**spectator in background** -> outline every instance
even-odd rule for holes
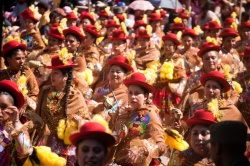
[[[47,32],[49,31],[49,24],[50,20],[49,16],[50,14],[49,5],[47,3],[43,2],[39,2],[37,5],[38,9],[38,12],[42,15],[40,19],[40,21],[38,25],[38,27],[40,31],[41,35],[43,35]]]

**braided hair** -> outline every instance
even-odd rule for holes
[[[68,75],[67,82],[66,80],[65,93],[64,98],[62,100],[63,103],[65,103],[64,108],[65,117],[67,114],[67,107],[68,103],[67,100],[69,95],[71,83],[73,76],[73,68],[61,68],[63,69],[59,69],[62,73],[64,76]]]

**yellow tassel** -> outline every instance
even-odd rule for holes
[[[134,51],[136,50],[132,50],[128,56],[127,57],[128,60],[130,65],[132,65],[135,57],[136,52]]]
[[[236,20],[237,14],[236,12],[232,12],[231,15],[231,17],[235,20]]]
[[[120,23],[119,19],[115,16],[113,18],[116,24],[120,24]]]
[[[234,22],[233,22],[230,27],[236,31],[238,31],[237,27],[238,27],[236,23]]]
[[[198,36],[201,32],[201,29],[199,25],[198,24],[195,28],[194,26],[194,31]]]
[[[72,12],[74,13],[77,18],[78,15],[78,8],[75,7]]]
[[[190,11],[186,10],[183,12],[188,16],[189,16],[189,12]]]
[[[93,19],[94,21],[95,19],[95,13],[94,12],[90,12],[90,14]]]
[[[183,31],[178,31],[176,35],[177,39],[180,40],[181,40],[182,32]]]
[[[97,114],[95,115],[94,116],[92,119],[93,122],[97,122],[101,124],[106,128],[106,132],[109,133],[111,133],[111,130],[109,128],[108,122],[101,116]]]
[[[160,9],[156,10],[155,13],[159,14],[157,15],[162,15],[160,13]]]
[[[121,25],[121,27],[124,33],[127,35],[127,30],[126,26],[124,22],[122,22]]]
[[[147,25],[146,28],[147,34],[150,35],[151,35],[153,30],[152,31],[152,26],[151,25]]]
[[[213,21],[216,21],[220,26],[221,24],[221,23],[219,19],[217,18]]]
[[[182,19],[178,17],[177,16],[174,20],[174,23],[182,23]]]
[[[224,114],[223,112],[219,110],[218,100],[216,99],[212,99],[212,101],[208,103],[208,110],[212,112],[213,116],[215,117],[218,122],[220,122],[222,119],[224,115]]]
[[[63,63],[63,64],[67,65],[68,63],[68,59],[72,58],[73,56],[73,54],[68,52],[67,48],[64,47],[64,49],[63,47],[59,53],[59,58]]]
[[[98,32],[99,31],[100,31],[102,27],[100,23],[100,20],[99,20],[95,22],[95,26]]]
[[[122,14],[124,18],[124,22],[126,22],[127,16],[127,15],[128,14],[124,13]]]
[[[109,17],[111,12],[110,11],[110,6],[108,6],[104,9],[105,11],[108,15]]]
[[[38,158],[41,163],[41,165],[46,166],[66,166],[66,159],[62,157],[60,157],[55,153],[51,152],[51,151],[50,147],[44,146],[37,146],[33,148],[36,150],[36,154]]]
[[[60,22],[59,26],[62,30],[67,29],[67,18],[63,18]],[[61,32],[60,32],[61,34],[63,33]]]
[[[65,135],[66,123],[65,119],[61,119],[58,124],[57,130],[57,134],[59,139],[64,140]]]
[[[33,13],[35,18],[38,19],[39,17],[38,7],[36,7],[32,4],[29,8]]]
[[[209,42],[214,43],[212,44],[217,45],[217,43],[216,39],[209,36],[207,36],[206,41]]]
[[[234,81],[232,81],[232,83],[237,93],[240,93],[238,94],[242,93],[243,90],[241,86],[238,82]]]
[[[228,65],[224,65],[223,68],[223,73],[226,80],[231,80],[232,79],[232,75],[230,73],[231,67]]]
[[[147,22],[148,19],[146,14],[144,14],[142,19],[144,23],[148,23]]]
[[[180,135],[178,131],[172,129],[172,130],[167,129],[166,131],[165,129],[164,135],[164,139],[166,144],[169,145],[169,146],[171,150],[175,149],[181,151],[186,150],[189,146],[189,144],[183,139],[182,135]]]

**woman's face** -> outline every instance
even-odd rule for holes
[[[141,108],[144,104],[144,103],[147,98],[147,95],[146,97],[145,93],[141,87],[137,85],[130,85],[128,88],[128,97],[129,105],[130,105],[132,109],[136,109]]]
[[[166,53],[173,53],[175,50],[175,46],[174,42],[170,41],[171,40],[168,40],[164,41],[164,43],[163,48]]]
[[[208,30],[208,36],[215,38],[217,38],[218,34],[219,34],[219,30]]]
[[[250,73],[250,57],[244,57],[243,60],[244,67],[245,67],[248,73]]]
[[[7,61],[9,65],[8,68],[10,68],[12,70],[20,70],[24,64],[25,60],[25,55],[23,51],[18,51],[18,52],[10,57],[7,58]]]
[[[243,28],[241,32],[241,36],[243,40],[247,40],[250,39],[250,28]]]
[[[161,21],[151,21],[151,25],[153,30],[157,29],[155,28],[161,27]]]
[[[99,18],[100,22],[100,23],[103,27],[107,24],[108,20],[106,17],[101,17]]]
[[[63,74],[59,69],[52,69],[51,75],[50,76],[51,80],[51,84],[53,87],[60,88],[58,87],[62,88],[60,87],[64,88],[62,87],[65,86],[67,78],[67,74],[65,77]]]
[[[112,43],[112,49],[115,54],[119,54],[124,52],[126,48],[126,42],[122,40],[113,40]]]
[[[24,24],[27,31],[30,31],[35,28],[35,24],[33,20],[31,19],[24,19]]]
[[[86,28],[88,25],[92,25],[90,20],[86,18],[82,19],[81,23],[83,27],[84,28]]]
[[[111,85],[114,84],[114,85],[118,85],[122,84],[124,79],[125,79],[126,74],[125,73],[121,67],[117,65],[113,65],[110,69],[109,73],[108,74],[108,78]]]
[[[143,47],[141,48],[145,48],[146,46],[146,49],[149,45],[150,39],[146,38],[137,38],[137,45]]]
[[[6,109],[10,106],[13,106],[13,102],[10,97],[9,95],[1,94],[0,97],[0,124],[1,124],[8,120],[9,118],[8,114],[5,113]]]
[[[192,127],[190,140],[190,144],[194,152],[199,155],[205,157],[208,155],[209,151],[209,147],[207,147],[207,144],[205,144],[202,142],[210,139],[210,132],[207,126],[201,125],[196,125]]]
[[[234,47],[236,43],[235,37],[229,36],[227,37],[225,37],[222,44],[223,44],[223,46],[226,50],[230,50],[230,49],[234,48]]]
[[[51,25],[55,24],[56,23],[60,23],[60,17],[59,16],[57,17],[52,17],[50,20]]]
[[[217,81],[213,80],[210,80],[206,81],[204,88],[204,90],[205,96],[208,102],[212,100],[213,99],[220,99],[221,95],[222,88],[220,84]]]
[[[83,44],[85,45],[83,46],[88,46],[93,45],[93,44],[95,40],[95,39],[90,33],[86,32],[85,35],[85,39]]]
[[[103,166],[106,155],[105,153],[105,149],[104,147],[99,141],[91,139],[87,139],[82,141],[78,144],[77,149],[76,155],[79,166]]]
[[[187,36],[185,36],[182,38],[182,42],[184,46],[184,47],[188,48],[192,47],[193,43],[193,38],[189,36],[185,35]]]
[[[74,36],[70,35],[67,35],[65,39],[65,45],[70,53],[72,53],[77,50],[77,49],[80,45],[80,42],[78,41],[77,40]]]
[[[67,25],[68,27],[75,26],[77,25],[77,21],[75,20],[67,20]]]
[[[56,51],[60,49],[62,45],[62,40],[60,40],[56,38],[49,35],[48,38],[48,43],[50,52],[51,51]]]
[[[107,36],[112,36],[113,31],[117,30],[119,28],[115,27],[111,27],[107,28]]]
[[[205,53],[204,54],[202,57],[203,67],[205,71],[205,72],[216,71],[218,66],[219,59],[218,57],[218,53],[214,51],[209,51]]]

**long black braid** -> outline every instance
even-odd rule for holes
[[[66,117],[67,115],[67,109],[68,103],[67,101],[70,91],[71,82],[73,77],[72,71],[73,73],[73,68],[63,68],[65,69],[60,69],[60,70],[63,74],[64,75],[68,75],[68,77],[66,83],[65,90],[65,94],[63,99],[62,102],[65,103],[64,108],[64,113]]]

